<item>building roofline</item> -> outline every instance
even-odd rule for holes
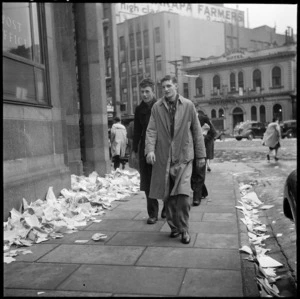
[[[200,69],[204,69],[221,66],[227,65],[244,64],[248,63],[249,61],[254,62],[252,61],[257,61],[276,58],[277,57],[287,57],[296,55],[296,49],[294,50],[289,50],[287,49],[286,51],[264,54],[260,56],[251,56],[251,55],[244,57],[246,58],[241,58],[233,60],[217,61],[218,58],[219,60],[222,56],[217,57],[214,59],[205,60],[199,61],[195,61],[190,63],[189,62],[190,66],[183,66],[180,70],[186,71],[190,71]],[[248,54],[257,53],[257,51],[253,52],[248,52]],[[227,56],[223,56],[225,60]]]

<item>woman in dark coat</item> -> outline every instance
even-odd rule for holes
[[[202,128],[204,124],[207,124],[209,127],[209,131],[208,129],[206,136],[204,133],[205,148],[206,146],[207,171],[211,171],[210,164],[210,160],[214,159],[214,140],[217,134],[217,133],[213,125],[209,119],[209,118],[207,115],[200,111],[199,114],[199,120]]]
[[[208,197],[208,191],[205,184],[206,166],[199,168],[196,167],[195,163],[193,163],[193,169],[191,179],[191,185],[193,192],[193,205],[196,206],[200,205],[202,198]],[[206,152],[206,164],[209,159],[214,159],[214,139],[216,135],[216,132],[214,127],[210,121],[207,115],[200,110],[198,113],[198,118],[201,126],[205,144]],[[205,129],[205,124],[209,128]],[[210,171],[210,168],[207,169]]]
[[[145,192],[147,200],[147,210],[149,217],[147,221],[148,224],[154,224],[158,219],[158,212],[159,206],[157,198],[151,198],[149,197],[152,169],[152,165],[146,162],[145,149],[145,145],[146,131],[149,121],[151,114],[151,110],[153,105],[156,101],[154,94],[154,82],[150,79],[146,78],[141,81],[139,85],[142,101],[136,108],[134,118],[134,131],[132,147],[132,153],[131,157],[133,161],[136,157],[137,152],[139,156],[140,187],[140,190]],[[165,210],[163,209],[161,214],[162,218],[165,218]]]

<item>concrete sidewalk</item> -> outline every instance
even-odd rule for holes
[[[54,239],[29,247],[34,254],[18,255],[15,262],[4,265],[4,296],[163,296],[190,296],[205,297],[209,296],[238,297],[259,296],[252,262],[242,259],[249,255],[238,252],[241,245],[248,244],[246,231],[238,217],[240,216],[235,206],[240,198],[237,184],[228,169],[224,169],[221,163],[213,163],[212,173],[207,173],[206,183],[209,193],[208,198],[202,201],[200,206],[191,208],[190,217],[190,226],[191,242],[187,245],[181,243],[180,238],[169,238],[170,230],[165,220],[161,219],[154,225],[147,225],[146,198],[142,192],[121,202],[114,201],[112,210],[99,218],[103,220],[99,223],[89,223],[86,227],[82,227],[79,232],[65,235],[63,239]],[[107,234],[108,238],[97,242],[91,240],[91,236],[98,232]],[[84,244],[75,243],[75,240],[90,240]],[[162,206],[160,201],[160,211]]]

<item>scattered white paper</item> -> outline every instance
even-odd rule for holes
[[[262,205],[264,206],[260,206],[259,209],[269,209],[275,206],[273,205]]]
[[[75,243],[85,243],[89,242],[89,240],[76,240]]]
[[[261,267],[266,268],[280,267],[283,265],[274,259],[268,256],[264,255],[258,255],[257,258]]]
[[[4,232],[4,252],[8,252],[12,245],[20,247],[29,246],[43,242],[51,239],[62,238],[64,234],[70,234],[78,231],[77,227],[82,226],[86,226],[90,220],[98,224],[101,220],[94,217],[105,214],[105,210],[110,210],[113,201],[122,200],[131,195],[135,194],[139,191],[140,179],[140,174],[136,171],[127,171],[118,169],[100,178],[96,172],[92,172],[88,177],[82,176],[71,175],[71,190],[62,189],[58,198],[54,193],[52,185],[49,187],[45,200],[37,199],[29,204],[24,197],[21,205],[20,212],[13,208],[10,212],[10,216],[3,226]],[[6,256],[6,262],[13,262],[12,256]],[[77,240],[80,242],[85,242],[82,240]]]
[[[243,246],[241,246],[243,247],[238,250],[243,251],[247,253],[252,255],[253,253],[250,247],[245,245]]]
[[[280,237],[284,234],[280,233],[279,233],[275,236],[278,237]]]
[[[4,263],[7,263],[8,264],[16,260],[12,257],[8,256],[4,256]]]
[[[100,233],[95,233],[92,237],[93,240],[95,241],[99,241],[99,240],[107,238],[107,235]]]
[[[103,220],[99,219],[96,219],[91,222],[98,223],[99,223]]]

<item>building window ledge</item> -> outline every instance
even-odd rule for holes
[[[198,94],[193,97],[198,98],[204,97],[204,94]]]
[[[269,89],[282,89],[285,87],[283,86],[271,86],[273,87],[269,87]]]

